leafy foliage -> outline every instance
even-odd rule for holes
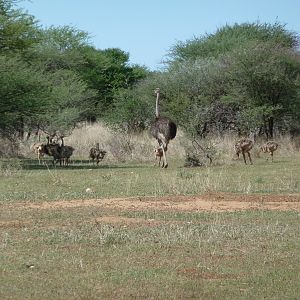
[[[131,87],[139,80],[145,77],[148,71],[144,67],[134,66],[128,66],[129,54],[119,49],[98,50],[89,44],[89,34],[70,26],[51,27],[43,29],[39,27],[34,17],[14,7],[18,1],[10,0],[0,0],[0,67],[1,71],[0,78],[0,134],[9,138],[23,137],[25,130],[29,133],[33,130],[40,129],[49,134],[69,135],[78,122],[85,120],[94,120],[110,113],[118,104],[114,97],[118,90]]]
[[[299,127],[299,88],[300,62],[297,50],[298,40],[297,34],[286,30],[284,25],[278,23],[272,24],[247,23],[224,26],[215,33],[184,42],[177,43],[169,52],[169,61],[165,72],[156,74],[153,78],[148,81],[148,86],[159,85],[166,95],[161,104],[175,120],[192,136],[198,135],[204,137],[209,133],[222,133],[226,131],[234,131],[240,134],[246,134],[254,130],[258,130],[269,138],[273,137],[275,131],[288,131],[294,126]]]
[[[269,43],[282,47],[295,49],[298,44],[297,36],[292,32],[288,31],[285,26],[277,22],[275,24],[261,23],[254,23],[234,24],[233,26],[227,25],[217,30],[217,32],[213,34],[209,34],[189,40],[185,42],[180,42],[173,46],[169,52],[169,59],[172,63],[177,62],[190,61],[190,60],[194,61],[200,58],[213,57],[217,58],[221,55],[228,53],[240,48],[246,49],[251,45]]]

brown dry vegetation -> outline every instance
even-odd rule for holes
[[[73,158],[80,159],[88,159],[89,151],[98,141],[100,148],[104,149],[109,152],[105,159],[109,162],[128,162],[132,161],[145,162],[153,161],[153,151],[157,144],[156,140],[149,135],[148,131],[138,134],[126,134],[112,130],[100,123],[97,123],[92,125],[84,124],[74,130],[71,136],[65,138],[65,144],[69,145],[75,148]],[[233,135],[224,135],[220,136],[214,136],[203,142],[214,148],[215,152],[214,159],[217,164],[230,164],[233,158],[235,158],[233,147],[237,137]],[[186,151],[193,149],[191,141],[185,136],[183,132],[179,129],[176,137],[170,144],[168,156],[172,159],[176,159],[180,160],[185,158]],[[279,136],[275,139],[280,145],[279,149],[275,152],[274,157],[279,156],[293,156],[298,150],[297,140],[291,141],[290,136]],[[30,149],[30,145],[37,140],[32,139],[21,143],[19,154],[25,157],[34,157]],[[268,157],[268,156],[260,153],[260,145],[265,141],[262,139],[258,139],[251,153],[256,158],[261,156]],[[45,137],[41,139],[45,141]]]

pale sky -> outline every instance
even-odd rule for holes
[[[161,62],[171,47],[179,41],[185,41],[209,33],[214,33],[219,28],[227,24],[250,22],[273,23],[277,21],[286,25],[286,29],[300,33],[300,0],[23,0],[17,5],[36,17],[42,27],[70,25],[89,33],[91,37],[91,44],[98,49],[118,48],[129,53],[130,57],[130,63],[144,65],[151,70],[159,70],[162,66]]]

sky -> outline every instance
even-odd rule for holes
[[[247,22],[273,23],[277,21],[284,25],[289,30],[300,34],[300,0],[295,0],[22,0],[18,5],[38,20],[40,25],[44,27],[69,25],[89,33],[91,43],[96,49],[117,48],[129,53],[130,63],[145,66],[151,70],[160,70],[163,66],[162,62],[171,48],[179,42],[183,42],[208,34],[214,34],[217,29],[227,25],[239,24]]]

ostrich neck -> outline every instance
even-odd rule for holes
[[[159,116],[159,93],[157,93],[156,102],[156,118],[160,117]]]

